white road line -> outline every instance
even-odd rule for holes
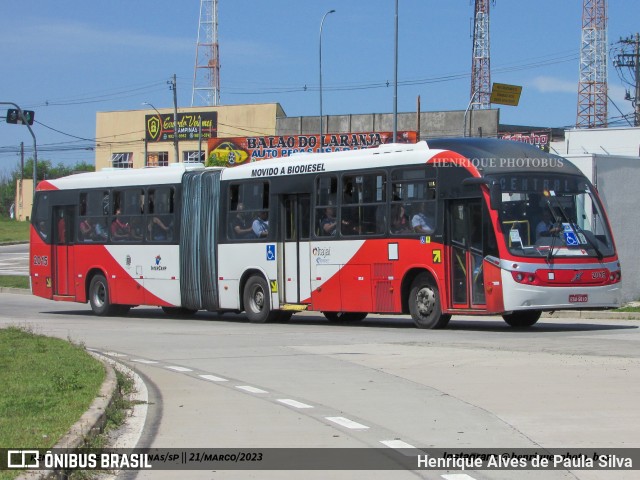
[[[291,399],[278,399],[277,401],[284,404],[291,406],[295,408],[303,409],[314,408],[313,406]]]
[[[252,393],[269,393],[266,391],[255,387],[249,386],[236,386],[236,388]]]
[[[379,442],[383,444],[390,448],[395,449],[416,449],[417,447],[400,440],[384,440]]]
[[[350,429],[368,429],[369,427],[356,422],[351,420],[344,417],[324,417],[328,420]]]
[[[160,362],[150,360],[142,359],[132,359],[132,361],[145,364],[157,364]]]
[[[185,367],[177,366],[166,366],[167,369],[170,369],[179,372],[191,372],[194,370]]]
[[[215,382],[224,382],[228,381],[227,379],[219,377],[212,375],[207,375],[199,375],[199,377],[200,377],[207,380]]]
[[[105,355],[112,357],[126,357],[129,355],[123,354],[122,354],[115,352],[104,352],[104,356]]]
[[[446,480],[476,480],[472,477],[466,474],[444,474],[446,475],[441,475],[442,478]]]

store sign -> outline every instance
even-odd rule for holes
[[[301,152],[311,153],[320,151],[320,135],[280,135],[278,136],[235,137],[227,138],[213,138],[208,141],[208,148],[207,165],[228,166],[233,166],[272,158],[285,157]],[[382,144],[392,143],[393,132],[362,132],[360,133],[339,133],[323,134],[324,139],[322,151],[327,152],[351,150],[376,147]],[[417,131],[399,131],[397,137],[397,143],[415,143],[417,139]]]
[[[189,113],[177,113],[177,125],[178,141],[208,140],[217,136],[217,112],[193,112]],[[145,137],[147,142],[174,142],[174,116],[172,113],[166,114],[156,114],[150,115],[145,115]]]
[[[532,131],[530,132],[519,132],[499,133],[497,137],[504,140],[508,140],[526,143],[533,145],[546,152],[550,152],[551,131]]]

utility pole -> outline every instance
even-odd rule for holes
[[[636,32],[635,37],[631,36],[624,39],[620,39],[615,47],[619,53],[616,54],[613,62],[623,82],[629,85],[634,92],[634,96],[632,96],[630,90],[627,88],[625,99],[632,102],[634,109],[634,126],[640,126],[640,34]],[[629,75],[628,77],[624,69],[629,69]]]
[[[171,80],[166,82],[170,85],[170,88],[173,92],[174,114],[174,142],[175,158],[176,158],[175,162],[178,163],[180,162],[179,154],[178,141],[178,135],[177,112],[177,87],[176,74],[174,74]]]

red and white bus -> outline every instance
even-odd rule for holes
[[[620,304],[621,269],[610,228],[596,190],[574,165],[562,158],[523,144],[492,139],[443,139],[409,145],[385,145],[372,149],[318,154],[302,154],[225,169],[183,165],[137,170],[102,170],[39,183],[32,216],[31,241],[31,280],[34,295],[61,301],[88,302],[96,315],[124,315],[132,306],[160,306],[168,313],[192,313],[199,310],[244,312],[252,323],[286,319],[299,310],[320,311],[331,321],[357,321],[369,313],[410,314],[418,328],[442,328],[453,315],[500,315],[514,327],[533,326],[544,310],[612,308]]]

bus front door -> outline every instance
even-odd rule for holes
[[[449,231],[450,239],[449,277],[450,281],[450,302],[453,308],[475,309],[484,307],[486,303],[482,268],[483,254],[482,203],[481,199],[464,199],[450,202],[448,217],[450,221]]]
[[[305,194],[293,195],[283,196],[282,208],[283,220],[283,250],[281,257],[279,285],[283,286],[284,293],[281,289],[280,299],[282,303],[298,303],[304,299],[309,298],[310,292],[309,238],[311,209],[310,204],[310,196]]]
[[[54,295],[63,296],[75,296],[74,276],[74,254],[73,245],[75,222],[74,206],[61,206],[53,208],[53,216],[54,220],[53,229],[53,261],[52,259],[53,287]]]

